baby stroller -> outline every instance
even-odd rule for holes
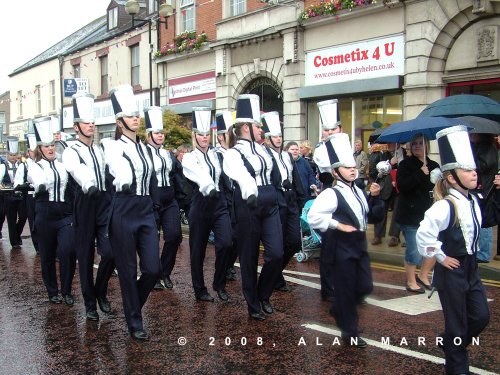
[[[301,238],[302,238],[301,245],[301,251],[295,254],[295,256],[298,262],[302,262],[306,261],[310,258],[314,257],[315,258],[319,257],[319,254],[321,246],[321,238],[318,232],[311,228],[307,220],[307,214],[310,208],[314,201],[313,199],[306,202],[302,210],[300,218]]]

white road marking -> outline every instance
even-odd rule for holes
[[[374,340],[363,337],[364,340],[370,345],[376,347],[380,349],[389,351],[411,357],[428,361],[433,363],[440,364],[444,364],[444,359],[442,358],[419,352],[408,349],[398,346],[383,343],[379,341]],[[341,337],[341,333],[339,330],[326,327],[316,324],[302,324],[303,327],[317,331],[334,336]],[[482,375],[490,375],[496,373],[475,367],[470,367],[469,370],[474,373]]]

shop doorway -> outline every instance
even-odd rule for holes
[[[277,83],[271,79],[266,77],[259,77],[248,84],[242,93],[247,94],[254,94],[259,96],[261,108],[260,107],[261,112],[266,112],[275,111],[279,112],[280,118],[283,121],[283,93],[281,89]]]

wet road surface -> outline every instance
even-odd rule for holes
[[[118,278],[112,277],[108,294],[114,312],[107,315],[99,311],[99,323],[85,320],[85,310],[76,272],[73,287],[76,302],[73,307],[48,303],[40,272],[40,264],[29,238],[23,240],[24,246],[19,250],[11,250],[4,231],[4,239],[0,241],[0,374],[217,374],[224,373],[249,374],[443,374],[443,355],[435,341],[444,326],[442,314],[436,292],[430,300],[424,295],[411,295],[404,290],[404,274],[401,267],[372,263],[375,288],[366,305],[360,306],[360,328],[369,345],[366,349],[350,348],[340,344],[339,332],[332,317],[328,313],[330,303],[320,300],[318,261],[314,259],[303,263],[292,261],[286,274],[293,292],[275,292],[271,300],[276,312],[262,322],[249,320],[239,281],[229,281],[227,287],[230,297],[228,303],[217,300],[213,303],[195,301],[191,286],[188,243],[186,238],[182,243],[172,277],[175,289],[152,292],[143,310],[145,327],[151,336],[150,342],[138,343],[129,337],[123,313]],[[486,287],[490,302],[491,320],[478,345],[469,348],[472,373],[490,374],[500,370],[500,321],[498,306],[500,295],[500,281],[488,279]],[[209,245],[205,268],[206,285],[211,285],[214,260],[213,247]]]

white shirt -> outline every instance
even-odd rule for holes
[[[258,196],[258,186],[271,185],[271,173],[273,164],[272,159],[263,146],[255,142],[243,139],[240,139],[234,147],[226,151],[224,156],[223,167],[224,171],[228,177],[237,182],[241,190],[243,199],[245,200],[252,195]],[[255,178],[249,173],[243,162],[242,155],[248,161],[255,171]]]
[[[6,159],[5,163],[0,163],[0,183],[3,178],[5,174],[6,170],[6,162],[8,166],[7,168],[7,172],[10,178],[11,183],[14,184],[15,174],[16,171],[19,166],[20,163],[17,162],[13,163],[7,160]]]
[[[185,177],[198,185],[200,193],[204,196],[206,196],[214,189],[219,190],[219,180],[222,170],[216,151],[212,148],[205,153],[204,153],[197,148],[191,152],[184,155],[182,161],[183,173]]]
[[[162,147],[156,148],[149,144],[147,146],[150,151],[151,151],[153,163],[153,167],[158,181],[158,187],[172,186],[170,184],[169,174],[172,170],[172,158],[169,152]]]
[[[442,263],[447,255],[441,250],[442,242],[437,239],[440,232],[448,228],[450,219],[450,204],[443,199],[436,202],[427,210],[422,221],[417,231],[416,238],[418,250],[422,256],[430,258],[435,256],[438,262]],[[455,189],[450,188],[448,198],[453,200],[457,208],[459,223],[465,242],[467,253],[471,255],[477,251],[478,241],[474,241],[474,232],[475,228],[480,228],[482,220],[480,208],[476,197],[471,194],[472,200],[469,199]]]
[[[46,189],[49,194],[49,201],[58,202],[65,202],[64,196],[69,176],[63,164],[57,160],[49,161],[45,159],[42,159],[28,169],[28,175],[34,186],[36,192],[38,192],[41,185],[45,185]]]
[[[99,191],[105,191],[105,166],[104,155],[102,149],[93,143],[89,146],[80,141],[74,141],[64,151],[62,155],[62,161],[65,167],[75,180],[82,188],[83,192],[87,193],[88,189],[93,186],[99,189]]]
[[[281,176],[281,180],[282,184],[287,178],[291,182],[293,182],[292,175],[293,166],[292,165],[290,155],[285,151],[278,153],[274,149],[270,148],[273,156],[278,166]]]
[[[329,188],[320,193],[311,206],[307,215],[307,219],[310,226],[315,229],[325,232],[329,229],[336,229],[339,223],[338,221],[332,218],[332,214],[338,209],[338,201],[337,196],[333,189],[335,189],[340,193],[354,213],[358,220],[361,231],[366,231],[367,221],[368,204],[363,193],[354,183],[352,187],[339,180],[333,188]]]

